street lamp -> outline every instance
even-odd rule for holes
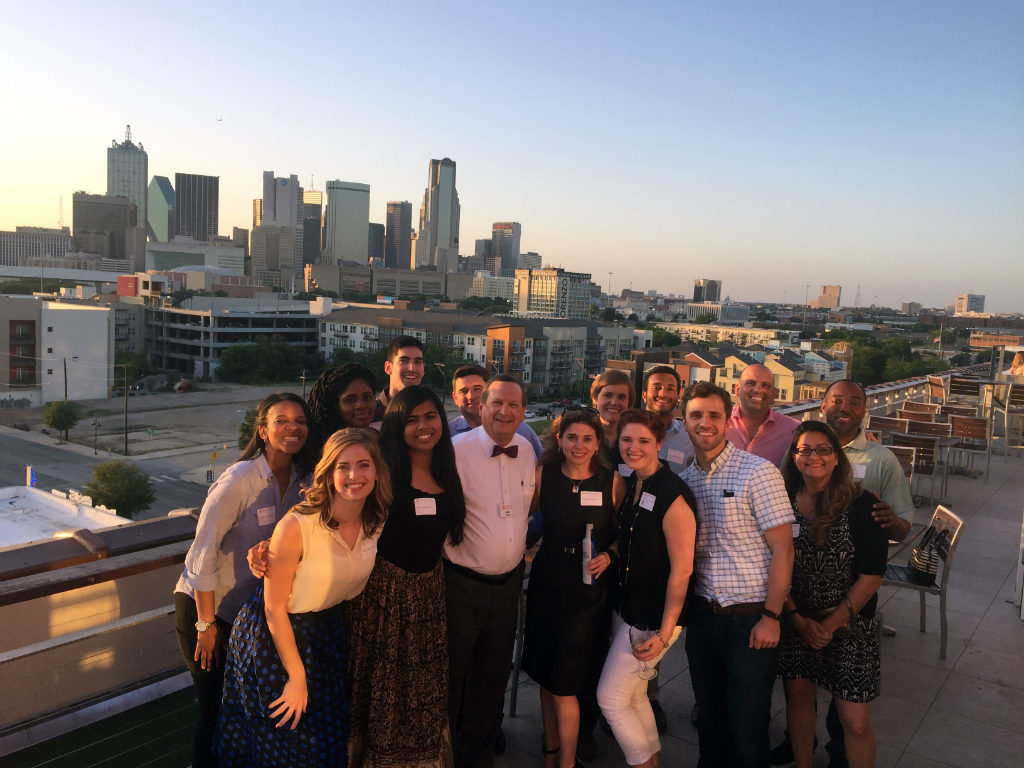
[[[94,455],[97,455],[98,429],[98,427],[102,424],[98,418],[94,418],[91,420],[91,424],[94,428]]]
[[[441,377],[441,396],[442,406],[444,406],[445,396],[446,367],[446,366],[443,362],[436,362],[433,364],[438,371]]]

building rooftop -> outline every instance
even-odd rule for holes
[[[0,550],[39,540],[53,538],[60,534],[68,535],[80,529],[94,530],[127,524],[129,521],[103,508],[91,506],[91,499],[71,492],[70,498],[58,496],[55,492],[47,493],[35,488],[16,486],[0,488]]]

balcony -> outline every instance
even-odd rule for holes
[[[19,768],[48,765],[188,766],[194,701],[189,681],[181,677],[167,603],[190,533],[165,531],[148,552],[111,549],[109,558],[86,557],[68,541],[46,543],[59,547],[68,567],[34,574],[0,573],[0,599],[8,632],[19,631],[18,640],[0,649],[0,677],[16,682],[16,695],[7,697],[0,724],[0,763]],[[878,742],[878,766],[901,768],[926,765],[947,768],[1019,765],[1024,746],[1020,715],[1024,708],[1024,626],[1015,600],[1024,487],[1024,466],[1020,452],[1004,459],[999,446],[986,479],[952,474],[943,502],[966,522],[950,580],[948,657],[940,661],[937,598],[927,597],[927,632],[918,632],[919,599],[907,590],[882,589],[878,599],[883,621],[897,632],[882,639],[882,696],[872,704],[872,719]],[[660,669],[661,701],[669,716],[669,731],[662,736],[662,766],[696,765],[698,733],[686,722],[693,702],[685,653],[681,645],[668,653]],[[510,749],[495,761],[496,768],[531,768],[539,763],[537,735],[542,729],[536,684],[523,673],[517,682],[515,716],[508,701],[504,726]],[[58,611],[44,606],[47,599],[80,607],[115,584],[120,615],[95,621],[79,634],[41,640],[26,635],[47,626]],[[878,413],[906,401],[926,399],[923,381],[882,384],[869,390],[870,407]],[[613,768],[624,762],[613,740],[597,730],[598,758],[587,763],[591,768]],[[772,745],[780,741],[785,724],[783,696],[777,683],[770,727]],[[931,515],[932,507],[918,506],[912,535],[919,533]],[[68,703],[39,715],[40,700],[60,697]],[[786,407],[801,416],[818,412],[817,401]],[[889,551],[894,562],[906,562],[910,546],[898,544]],[[125,541],[138,537],[139,523],[122,529]],[[107,698],[105,714],[89,701]],[[117,663],[103,664],[97,647]],[[828,762],[819,748],[815,765]]]

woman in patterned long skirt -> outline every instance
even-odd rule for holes
[[[780,650],[779,673],[787,688],[789,729],[797,768],[810,768],[812,763],[817,685],[834,694],[845,737],[847,758],[851,768],[864,768],[875,765],[876,741],[871,723],[869,702],[880,694],[880,653],[874,613],[887,555],[887,532],[872,519],[872,508],[877,498],[867,491],[861,492],[853,482],[851,466],[834,432],[822,422],[804,421],[798,428],[782,470],[800,528],[794,539],[795,557],[791,592],[784,607],[790,621],[784,623]]]
[[[407,768],[449,768],[454,764],[447,715],[448,693],[448,654],[441,552],[447,538],[454,544],[462,540],[465,505],[448,427],[441,402],[431,391],[413,385],[398,392],[389,404],[382,423],[379,442],[390,469],[396,495],[379,541],[377,560],[364,593],[352,606],[352,735],[349,761],[353,768],[388,766]]]
[[[256,591],[238,614],[232,630],[225,673],[219,732],[220,766],[273,767],[346,766],[346,744],[349,728],[346,633],[342,602],[360,594],[373,566],[377,538],[391,500],[390,478],[378,446],[365,429],[340,429],[327,442],[304,501],[292,508],[276,526],[270,542],[269,561],[263,587]]]

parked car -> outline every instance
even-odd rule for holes
[[[532,419],[537,417],[537,413],[532,410],[526,410],[524,413],[524,418],[527,419]]]

